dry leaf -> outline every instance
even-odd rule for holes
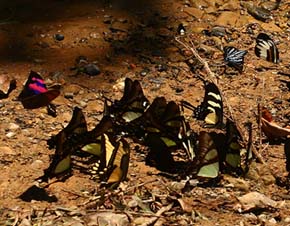
[[[290,129],[286,127],[287,128],[284,128],[280,126],[274,122],[270,122],[263,118],[261,118],[261,126],[262,130],[269,139],[284,137],[288,137],[286,136],[290,135]]]
[[[279,138],[282,137],[287,137],[289,134],[290,136],[290,128],[284,127],[286,128],[284,128],[280,126],[276,123],[274,121],[271,113],[264,107],[262,107],[261,114],[262,112],[261,123],[261,128],[262,130],[268,138],[269,139]]]
[[[259,209],[270,208],[276,208],[277,206],[277,202],[262,194],[258,192],[251,192],[249,193],[244,195],[240,197],[238,197],[238,199],[242,205],[242,207],[241,211],[244,212],[251,211]]]

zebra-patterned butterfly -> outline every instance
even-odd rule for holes
[[[240,50],[234,47],[230,46],[226,46],[225,48],[224,46],[224,59],[227,64],[231,67],[233,67],[239,71],[241,73],[243,69],[244,61],[244,57],[247,53],[247,51],[245,50]]]
[[[277,47],[273,40],[266,34],[264,33],[260,33],[257,37],[256,41],[255,52],[256,56],[260,57],[261,58],[270,62],[277,63],[279,62],[279,52]]]

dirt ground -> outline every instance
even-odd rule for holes
[[[206,0],[190,1],[173,0],[123,1],[89,1],[66,0],[42,1],[21,0],[17,1],[0,1],[0,90],[6,90],[9,79],[16,78],[18,88],[6,99],[0,100],[0,225],[159,225],[290,225],[290,197],[287,188],[277,185],[275,178],[283,178],[287,175],[283,147],[283,143],[270,144],[264,136],[261,145],[256,120],[258,103],[268,108],[281,126],[289,125],[289,90],[286,83],[280,80],[289,80],[290,70],[290,56],[288,52],[290,42],[289,1],[282,0],[278,9],[271,10],[272,16],[265,22],[256,19],[247,12],[247,5],[239,1]],[[52,198],[45,201],[30,200],[24,201],[20,197],[27,189],[37,184],[36,180],[49,165],[49,157],[54,151],[48,149],[46,142],[52,135],[57,133],[69,122],[74,105],[82,108],[90,129],[94,128],[102,116],[103,102],[100,93],[104,93],[108,98],[119,99],[122,95],[122,89],[117,86],[125,77],[139,80],[147,98],[151,101],[158,96],[165,96],[167,100],[181,101],[185,100],[196,106],[202,101],[204,93],[203,82],[198,78],[208,76],[200,63],[175,40],[179,23],[185,24],[187,34],[191,34],[194,45],[198,52],[218,78],[218,84],[224,95],[225,115],[232,114],[246,136],[245,122],[253,122],[253,144],[264,160],[266,164],[254,164],[246,178],[238,178],[221,174],[222,180],[215,187],[204,187],[194,186],[188,191],[182,191],[183,182],[161,176],[155,168],[145,165],[145,154],[137,149],[136,144],[130,143],[131,151],[128,179],[115,191],[107,191],[101,197],[103,203],[99,206],[100,198],[96,197],[97,184],[87,176],[75,170],[72,176],[64,182],[53,183],[45,190]],[[45,78],[47,84],[62,83],[62,93],[54,102],[57,106],[57,117],[47,116],[46,109],[26,110],[16,100],[31,69],[37,71]],[[254,53],[255,39],[260,32],[268,33],[278,45],[281,61],[278,65],[270,63],[256,57]],[[224,65],[221,46],[231,45],[249,52],[245,57],[244,71],[240,74]],[[237,198],[254,191],[263,194],[274,201],[275,205],[264,205],[246,210]],[[95,76],[91,76],[71,70],[79,56],[84,56],[100,68],[101,73]],[[222,36],[206,35],[204,30],[221,32]],[[58,42],[54,37],[55,33],[64,35],[64,39]],[[192,118],[193,127],[197,122]]]

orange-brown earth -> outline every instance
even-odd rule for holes
[[[0,70],[1,82],[16,78],[18,86],[8,99],[0,100],[0,225],[102,225],[95,217],[102,213],[123,224],[115,215],[110,215],[111,211],[128,219],[132,225],[144,224],[149,225],[149,219],[158,225],[290,225],[289,210],[290,204],[288,191],[276,184],[275,177],[286,177],[283,144],[270,145],[266,142],[261,145],[256,120],[258,102],[267,106],[274,115],[276,121],[283,126],[289,124],[289,92],[286,86],[280,79],[288,80],[287,76],[281,75],[277,72],[289,73],[289,1],[283,1],[277,10],[272,10],[273,18],[266,22],[258,21],[248,14],[245,6],[238,1],[209,1],[205,0],[193,1],[184,1],[172,0],[126,2],[56,0],[52,1],[1,1],[0,36]],[[95,195],[97,184],[86,175],[74,170],[72,176],[64,182],[58,182],[50,185],[45,191],[57,198],[56,202],[37,201],[25,202],[18,197],[36,183],[35,179],[41,176],[49,164],[49,156],[54,152],[47,148],[46,141],[52,135],[58,133],[70,120],[73,107],[78,106],[83,109],[90,129],[100,121],[103,105],[100,92],[113,99],[119,99],[122,94],[122,89],[112,87],[126,77],[137,79],[141,82],[145,94],[151,101],[158,96],[165,96],[167,100],[186,100],[194,105],[201,103],[203,96],[203,85],[198,76],[208,76],[195,59],[189,64],[191,54],[175,41],[177,26],[181,22],[186,26],[187,32],[192,34],[195,47],[217,77],[219,86],[223,92],[226,116],[232,114],[247,136],[244,122],[253,121],[253,144],[265,160],[265,164],[252,166],[249,175],[245,178],[237,178],[224,175],[218,186],[204,188],[195,186],[187,192],[181,191],[182,183],[159,175],[156,169],[145,165],[145,154],[137,151],[131,142],[131,155],[128,178],[116,192],[107,191],[105,203],[98,207],[92,199],[100,200]],[[25,110],[19,102],[15,101],[30,70],[39,71],[48,83],[58,82],[62,84],[62,93],[54,102],[57,106],[58,117],[54,118],[47,115],[45,109]],[[271,34],[279,49],[281,62],[275,65],[257,58],[254,53],[255,38],[260,31]],[[228,67],[224,72],[223,57],[220,46],[233,45],[240,49],[248,50],[243,73],[231,75]],[[237,198],[252,191],[258,191],[277,202],[275,207],[255,208],[246,212],[240,212]],[[71,69],[79,56],[84,56],[97,64],[101,72],[98,76],[76,75]],[[215,26],[225,27],[224,37],[206,36],[201,31],[206,29],[210,30]],[[56,41],[53,36],[58,33],[65,35],[63,41]],[[161,215],[155,214],[158,207],[169,207]],[[158,64],[164,64],[168,68],[164,71],[157,71]],[[197,123],[192,118],[192,127]],[[65,98],[69,93],[73,98]],[[1,89],[6,87],[4,82]]]

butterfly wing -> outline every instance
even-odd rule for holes
[[[85,117],[81,109],[77,107],[75,107],[73,111],[73,114],[71,119],[68,125],[61,131],[56,135],[52,136],[47,142],[49,149],[56,147],[56,145],[63,145],[63,143],[59,141],[63,140],[59,137],[61,137],[63,133],[65,137],[65,140],[70,139],[70,137],[74,137],[72,138],[75,139],[77,135],[78,136],[87,132],[87,126]]]
[[[119,120],[127,122],[133,121],[134,119],[138,118],[142,115],[149,104],[148,100],[144,95],[141,85],[137,80],[133,81],[129,78],[125,78],[125,85],[123,97],[118,101],[116,101],[109,107],[109,111],[111,115],[112,115]]]
[[[75,137],[87,131],[87,127],[86,123],[85,118],[80,108],[75,107],[74,109],[72,118],[67,127],[66,127],[56,135],[51,138],[48,142],[49,148],[56,147],[55,153],[52,158],[51,164],[45,171],[44,177],[45,179],[54,177],[55,176],[61,175],[69,171],[71,167],[71,156],[76,150],[76,145],[73,141]]]
[[[205,85],[205,94],[204,99],[200,106],[197,107],[195,113],[195,117],[200,120],[204,120],[205,124],[205,127],[219,127],[223,125],[223,104],[221,95],[218,88],[214,83],[210,82],[206,82]]]
[[[183,148],[185,149],[188,156],[190,160],[193,160],[195,158],[196,154],[195,155],[196,149],[196,135],[190,128],[190,127],[189,123],[184,120],[183,119],[182,126],[178,135],[178,136],[182,143]]]
[[[7,93],[4,93],[1,89],[0,92],[0,99],[3,99],[8,98],[9,94],[15,89],[16,89],[16,79],[15,81],[14,79],[10,81],[9,87]]]
[[[122,181],[126,179],[127,174],[129,165],[129,146],[126,141],[122,139],[117,142],[111,137],[105,133],[101,135],[101,153],[100,157],[92,169],[91,173],[96,175],[96,177],[101,184],[109,187],[114,188]]]
[[[259,57],[270,62],[277,63],[279,62],[279,52],[277,47],[273,40],[266,34],[264,33],[260,33],[257,37],[256,39],[255,54]]]
[[[48,90],[46,92],[31,96],[25,98],[21,100],[22,103],[24,108],[29,109],[34,109],[46,106],[53,100],[57,97],[59,96],[60,92],[59,90]]]
[[[206,132],[202,131],[199,136],[198,141],[199,139],[199,144],[197,152],[197,164],[196,162],[197,170],[197,175],[198,177],[207,178],[215,178],[218,176],[219,172],[219,157],[217,148],[211,135]]]
[[[227,62],[229,66],[236,68],[240,73],[242,72],[244,63],[244,57],[247,53],[247,51],[245,50],[240,50],[234,47],[230,46],[226,46],[225,48],[224,46],[224,58],[225,62]]]
[[[222,157],[225,164],[226,170],[228,170],[236,172],[237,174],[241,174],[245,173],[248,169],[249,162],[252,157],[252,153],[249,147],[248,149],[244,147],[242,137],[240,132],[238,128],[234,122],[229,119],[228,118],[226,125],[226,148],[223,150],[227,153],[223,153],[223,157]],[[250,139],[250,134],[249,136],[249,141]]]

